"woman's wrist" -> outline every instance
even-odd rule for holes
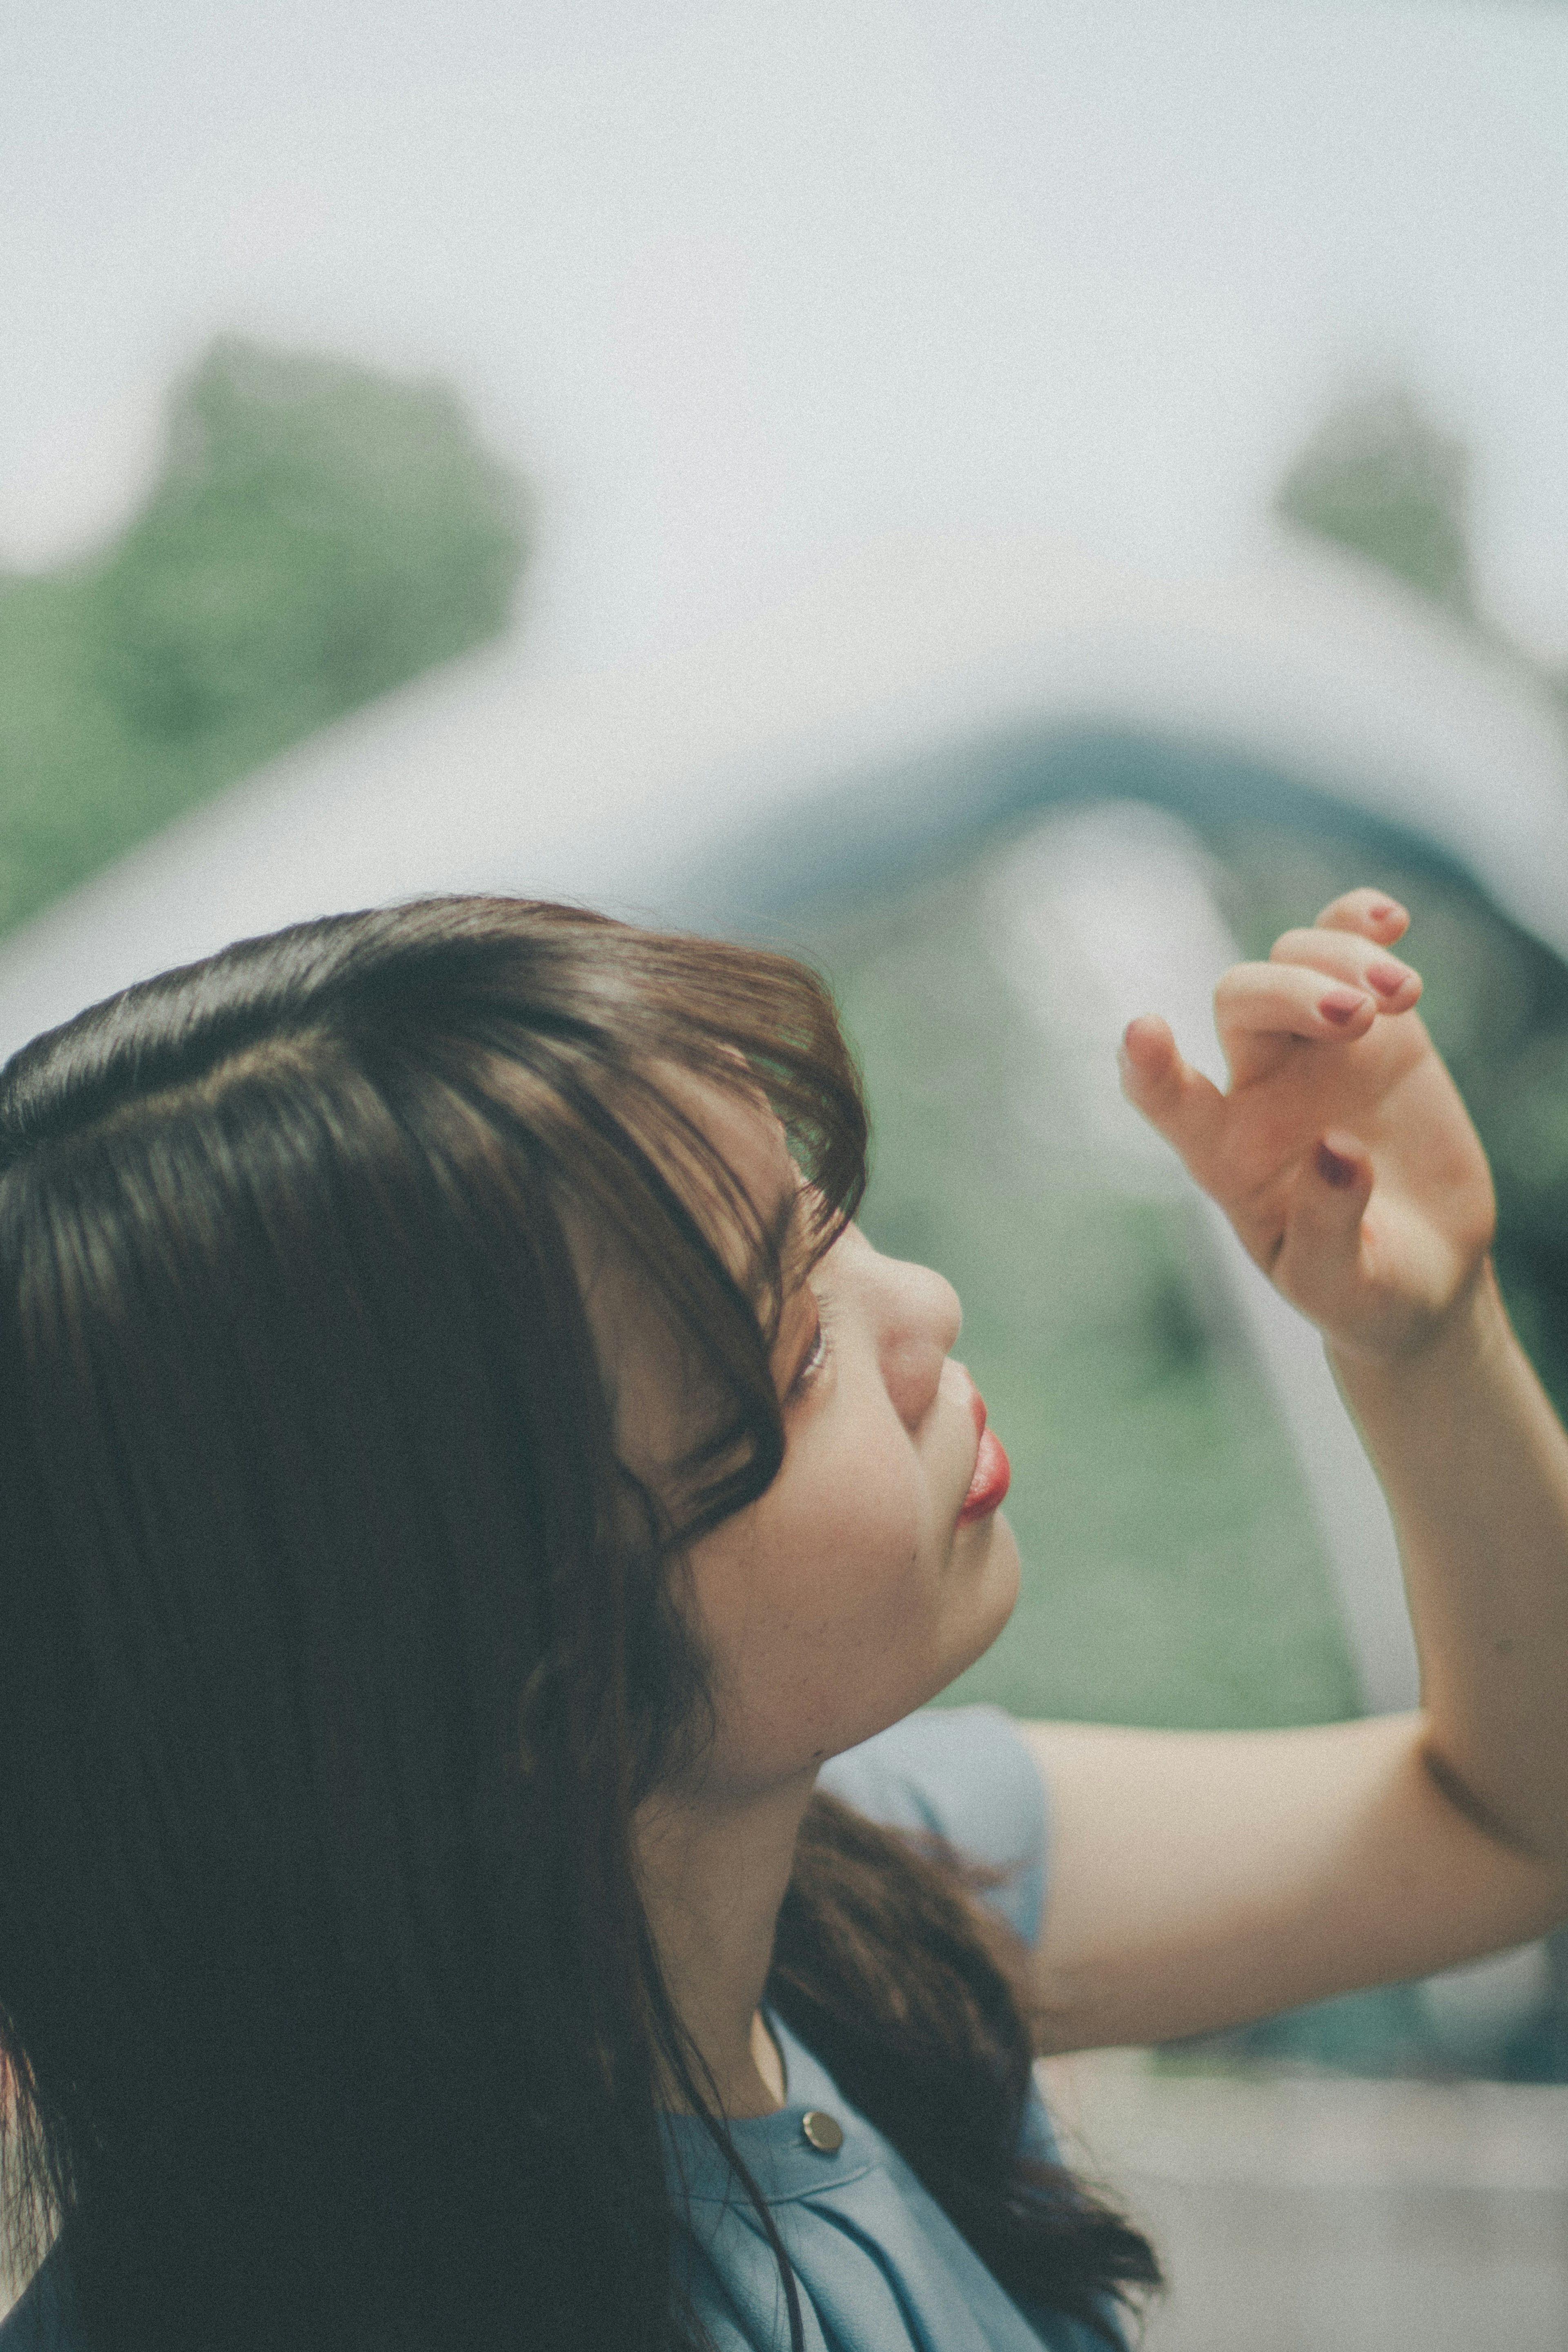
[[[1432,1381],[1446,1381],[1521,1352],[1498,1283],[1490,1251],[1479,1260],[1445,1309],[1401,1339],[1381,1345],[1325,1333],[1324,1346],[1333,1370],[1347,1394],[1363,1387],[1409,1390]]]
[[[1386,1495],[1396,1528],[1420,1664],[1428,1759],[1447,1792],[1511,1846],[1559,1869],[1568,1863],[1568,1765],[1562,1698],[1568,1664],[1568,1438],[1511,1325],[1490,1262],[1425,1348],[1397,1362],[1334,1356],[1333,1366]]]

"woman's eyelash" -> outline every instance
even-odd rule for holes
[[[818,1320],[810,1347],[794,1376],[789,1394],[793,1398],[803,1392],[821,1370],[828,1353],[825,1318],[819,1307]]]

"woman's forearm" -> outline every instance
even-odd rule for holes
[[[1472,1291],[1437,1339],[1418,1354],[1387,1361],[1330,1348],[1330,1360],[1386,1492],[1397,1529],[1421,1669],[1430,1768],[1448,1793],[1506,1841],[1544,1859],[1568,1861],[1568,1438],[1512,1332],[1489,1262]]]

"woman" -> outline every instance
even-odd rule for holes
[[[0,2334],[2,2352],[433,2347],[1086,2349],[1157,2273],[1145,2242],[1060,2168],[1029,2080],[1030,2052],[1179,2037],[1527,1939],[1568,1914],[1568,1444],[1508,1328],[1488,1266],[1492,1193],[1479,1144],[1417,1019],[1397,907],[1360,891],[1218,989],[1228,1094],[1186,1069],[1157,1019],[1128,1031],[1125,1083],[1288,1296],[1319,1324],[1399,1517],[1426,1692],[1417,1716],[1260,1736],[1161,1735],[915,1712],[995,1637],[1017,1590],[1002,1457],[954,1348],[958,1303],[939,1276],[882,1259],[854,1230],[865,1130],[852,1069],[820,985],[786,961],[508,901],[444,900],[306,925],[141,985],[33,1044],[0,1080],[0,2021],[16,2219],[58,2243]]]

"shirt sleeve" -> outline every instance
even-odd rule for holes
[[[1030,1946],[1038,1940],[1046,1892],[1049,1828],[1045,1789],[1033,1756],[1011,1718],[998,1707],[980,1706],[919,1711],[826,1764],[818,1786],[885,1827],[929,1832],[978,1863],[1006,1872],[1005,1880],[982,1896]]]

